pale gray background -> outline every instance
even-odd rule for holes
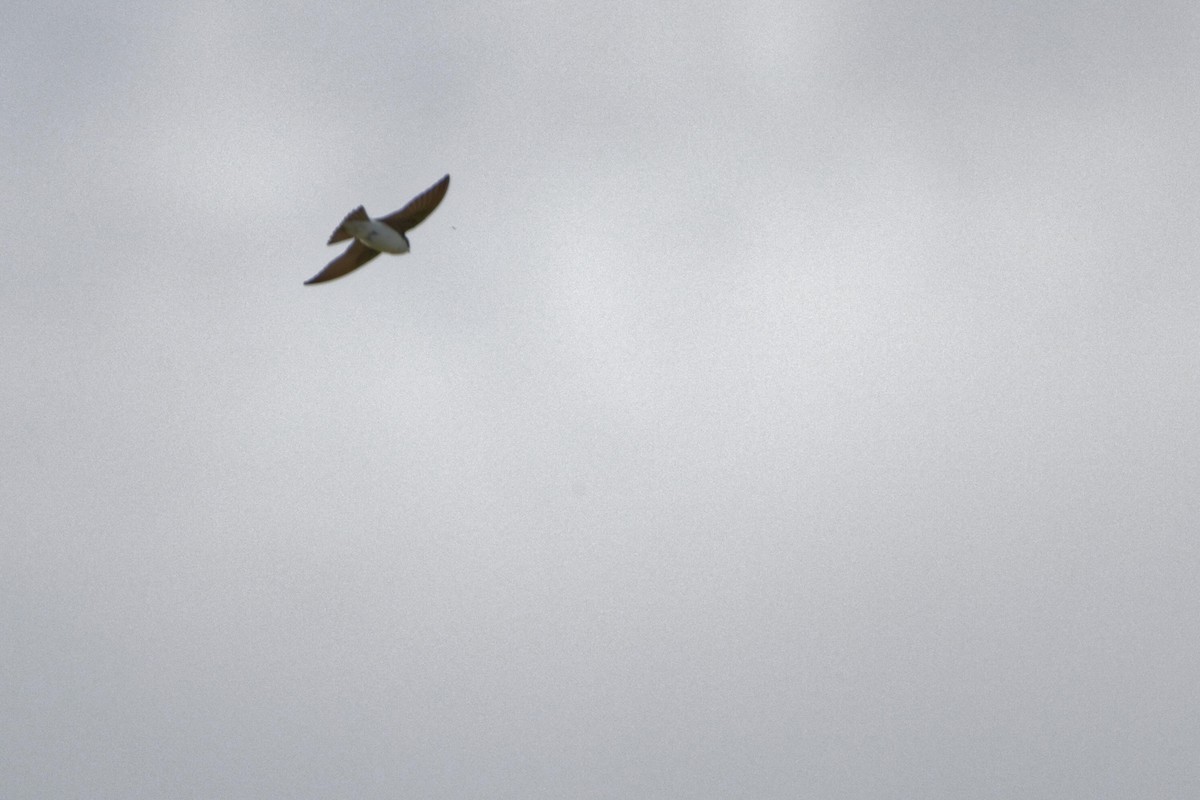
[[[1199,272],[1200,12],[1189,2],[453,2],[7,2],[0,14],[3,275],[0,368],[0,796],[7,798],[1179,798],[1200,795],[1200,283]],[[330,285],[302,287],[336,252],[324,240],[353,205],[390,212],[448,171],[454,178],[444,205],[412,234],[413,249]]]

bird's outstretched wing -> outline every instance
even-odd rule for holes
[[[448,174],[401,209],[380,219],[387,225],[402,234],[415,227],[427,217],[440,203],[447,192],[450,178]]]
[[[305,285],[309,285],[329,281],[346,275],[360,267],[379,255],[379,251],[366,246],[356,239],[343,253],[333,260],[317,275],[305,282]]]

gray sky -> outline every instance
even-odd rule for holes
[[[0,224],[6,249],[0,311],[0,528],[0,796],[7,798],[1178,798],[1200,794],[1200,543],[1200,298],[1199,15],[1193,2],[886,2],[440,3],[8,2],[0,12]],[[389,213],[449,171],[446,202],[411,235],[413,250],[326,285],[302,287],[337,251],[323,243],[351,207]]]

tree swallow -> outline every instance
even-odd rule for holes
[[[317,275],[305,282],[305,286],[328,281],[344,276],[373,259],[381,252],[400,254],[409,252],[410,244],[405,234],[425,219],[439,204],[447,192],[450,176],[447,175],[395,213],[376,219],[370,218],[362,205],[350,212],[329,238],[329,245],[351,238],[355,239],[346,251],[332,261]]]

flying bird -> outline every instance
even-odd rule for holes
[[[380,253],[402,254],[410,251],[410,244],[405,234],[424,220],[439,204],[447,192],[450,176],[446,176],[412,200],[400,210],[380,218],[370,218],[362,205],[349,213],[328,240],[330,245],[349,239],[354,239],[346,251],[332,261],[314,277],[306,281],[305,285],[326,282],[346,275],[370,261]]]

